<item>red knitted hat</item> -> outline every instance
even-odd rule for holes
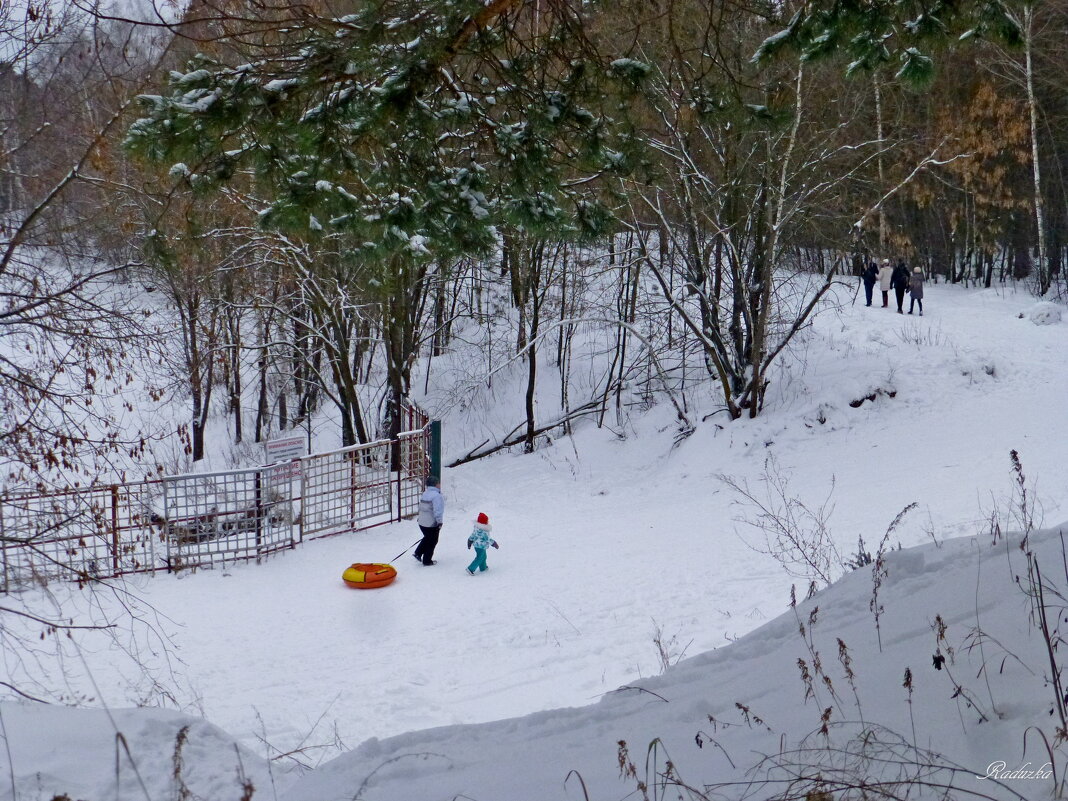
[[[489,524],[489,520],[488,516],[484,513],[479,513],[477,519],[477,523],[485,525]]]

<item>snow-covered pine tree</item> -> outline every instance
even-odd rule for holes
[[[341,234],[351,245],[345,257],[360,265],[366,283],[359,289],[379,304],[388,370],[390,436],[400,430],[400,402],[407,395],[431,266],[467,255],[493,255],[505,229],[527,236],[590,237],[609,227],[602,180],[628,168],[635,142],[611,112],[636,77],[628,62],[601,56],[585,34],[587,22],[601,4],[572,0],[540,4],[515,0],[389,0],[371,5],[360,4],[351,16],[310,18],[305,25],[280,28],[256,47],[240,36],[232,37],[234,57],[196,56],[184,71],[171,72],[168,92],[140,98],[148,114],[130,126],[126,143],[135,153],[167,165],[196,191],[216,191],[240,174],[252,176],[264,203],[260,223],[308,239]]]
[[[834,0],[819,0],[797,7],[779,6],[777,14],[787,21],[784,28],[766,39],[757,50],[754,59],[764,61],[786,49],[797,50],[805,62],[843,55],[847,60],[846,74],[851,75],[892,67],[896,79],[915,86],[928,85],[933,78],[935,64],[932,53],[959,38],[966,39],[976,35],[992,37],[1004,42],[1021,42],[1021,29],[1018,19],[1019,10],[1031,6],[1030,0],[917,0],[913,2],[871,2],[841,3]]]

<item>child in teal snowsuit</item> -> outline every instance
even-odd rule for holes
[[[472,576],[477,571],[482,572],[488,569],[486,562],[486,552],[488,547],[499,548],[498,543],[489,536],[492,530],[487,514],[480,513],[477,518],[467,544],[469,549],[474,548],[476,554],[475,558],[467,568],[467,572]]]

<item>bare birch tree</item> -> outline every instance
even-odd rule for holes
[[[842,215],[837,242],[814,238],[814,220],[845,212],[834,196],[880,148],[860,138],[855,121],[860,107],[857,99],[843,92],[838,117],[829,120],[810,116],[810,81],[799,61],[758,74],[748,62],[756,20],[743,10],[711,20],[698,37],[671,31],[662,51],[674,54],[656,65],[648,88],[654,115],[647,142],[659,153],[663,179],[650,186],[630,185],[631,226],[636,234],[645,269],[654,277],[667,303],[701,344],[708,372],[717,383],[729,417],[755,416],[762,406],[770,365],[809,319],[834,280],[838,259],[823,260],[817,252],[848,244],[849,228]],[[679,265],[665,270],[658,238],[667,236]],[[826,264],[814,280],[812,270]]]

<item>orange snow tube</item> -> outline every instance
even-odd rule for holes
[[[346,585],[353,588],[366,589],[383,587],[389,584],[396,578],[397,573],[393,565],[381,563],[354,563],[343,572],[342,578]]]

